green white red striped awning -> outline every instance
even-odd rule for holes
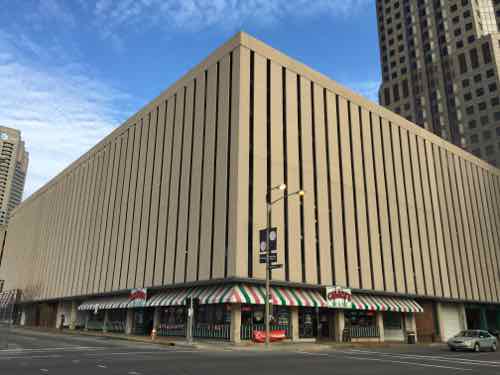
[[[153,296],[146,304],[148,306],[174,306],[183,305],[187,297],[198,298],[200,304],[234,303],[249,304],[265,304],[265,287],[257,285],[238,284],[236,285],[228,285],[204,287],[196,287],[170,291]],[[287,306],[322,307],[326,307],[326,302],[322,296],[316,291],[297,288],[274,287],[274,285],[271,289],[271,300],[274,305]]]
[[[406,312],[419,313],[424,311],[422,307],[415,301],[411,299],[393,297],[352,294],[352,308],[358,310],[384,311],[401,312]]]
[[[128,297],[113,297],[115,298],[87,300],[78,307],[78,310],[84,311],[87,310],[101,310],[120,309],[124,309],[128,307],[130,301],[129,301]]]
[[[10,306],[16,302],[16,300],[18,292],[17,290],[11,290],[9,291],[5,291],[0,293],[0,307]]]

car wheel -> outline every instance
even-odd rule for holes
[[[474,352],[479,352],[480,350],[480,348],[479,343],[475,343],[474,347],[473,351],[474,349]]]
[[[497,350],[497,346],[496,342],[494,342],[491,347],[491,351],[494,352]]]
[[[450,351],[454,351],[458,350],[454,347],[449,348],[452,350]]]

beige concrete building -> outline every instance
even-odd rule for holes
[[[155,326],[161,335],[182,335],[186,333],[184,300],[189,296],[198,298],[194,336],[238,340],[250,339],[255,330],[263,329],[264,265],[259,262],[259,231],[266,226],[266,192],[285,182],[287,190],[272,192],[274,200],[303,188],[307,194],[290,196],[273,204],[272,225],[278,228],[277,261],[284,267],[272,272],[273,327],[294,340],[325,336],[341,340],[404,340],[416,330],[419,340],[444,339],[462,327],[500,325],[500,171],[430,132],[344,88],[328,78],[246,34],[239,33],[20,205],[12,215],[0,277],[6,280],[5,290],[22,290],[22,323],[49,325],[59,323],[63,313],[69,326],[131,332],[149,332]],[[147,289],[146,309],[139,309],[129,296],[134,288]],[[134,298],[145,291],[133,291]]]
[[[500,165],[500,27],[500,5],[498,0],[443,0],[433,1],[377,0],[377,11],[383,81],[380,90],[380,103],[410,120],[495,165]]]
[[[21,203],[23,194],[29,158],[28,154],[25,150],[24,142],[21,138],[20,131],[16,129],[0,126],[0,225],[6,225],[9,219],[10,213]]]

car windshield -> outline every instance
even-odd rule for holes
[[[478,336],[478,332],[477,331],[473,331],[467,330],[466,331],[462,331],[456,336],[459,337],[476,337]]]

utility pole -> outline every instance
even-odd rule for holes
[[[303,196],[306,194],[302,189],[293,193],[283,195],[283,196],[273,201],[271,198],[272,191],[276,190],[285,191],[288,187],[284,184],[280,184],[270,189],[266,194],[266,214],[267,218],[266,229],[266,251],[265,255],[266,263],[266,276],[265,287],[266,291],[265,296],[266,299],[265,304],[265,346],[268,350],[270,346],[270,302],[271,298],[270,285],[270,280],[271,272],[273,268],[271,260],[270,238],[272,217],[272,205],[285,198],[295,195]]]

